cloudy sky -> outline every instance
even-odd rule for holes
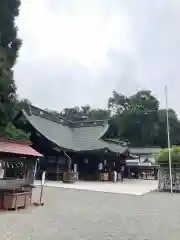
[[[23,40],[23,45],[20,51],[20,55],[15,70],[15,79],[17,84],[20,97],[27,98],[34,104],[40,107],[60,110],[65,107],[71,107],[77,105],[91,104],[94,107],[106,107],[108,98],[111,94],[113,90],[129,95],[140,89],[151,89],[161,102],[164,107],[164,85],[168,85],[169,99],[169,106],[174,108],[180,114],[179,94],[180,90],[180,28],[178,23],[180,23],[180,0],[22,0],[20,15],[17,21],[19,29],[19,35]]]

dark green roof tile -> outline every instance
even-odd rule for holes
[[[84,121],[78,122],[64,121],[64,118],[57,117],[50,113],[30,105],[29,110],[22,110],[23,114],[32,126],[40,133],[49,140],[54,143],[58,146],[68,150],[79,151],[88,151],[102,149],[108,149],[113,152],[122,153],[127,150],[127,147],[122,146],[118,144],[108,142],[101,139],[104,135],[108,129],[109,125],[104,121]]]

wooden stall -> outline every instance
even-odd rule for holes
[[[0,139],[0,209],[8,210],[9,209],[25,208],[29,206],[31,202],[32,192],[35,174],[37,158],[43,157],[42,155],[30,147],[31,143],[28,141],[15,141],[4,139]]]

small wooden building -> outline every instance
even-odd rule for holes
[[[161,148],[159,147],[129,147],[130,151],[132,155],[136,155],[139,159],[140,162],[143,162],[148,159],[150,162],[155,163],[155,156],[160,152]]]
[[[155,162],[155,158],[156,154],[160,151],[160,148],[156,147],[140,147],[142,148],[136,147],[129,147],[130,151],[131,155],[130,154],[131,159],[127,159],[126,161],[125,174],[126,177],[130,177],[133,176],[134,178],[138,178],[144,176],[142,175],[146,175],[146,177],[153,178],[157,179],[158,167],[156,163]]]
[[[23,177],[22,175],[22,171],[20,170],[25,170],[23,169],[27,168],[28,180],[31,184],[32,182],[34,177],[33,177],[35,173],[35,167],[37,159],[43,156],[43,155],[36,151],[31,147],[32,143],[30,141],[18,140],[10,140],[1,138],[0,141],[0,161],[5,163],[4,164],[4,174],[3,178],[12,178],[16,179],[17,178],[21,179]]]
[[[114,169],[119,172],[122,164],[125,164],[125,159],[129,157],[129,148],[118,143],[114,143],[106,140],[105,136],[109,126],[107,121],[84,121],[74,122],[65,120],[39,108],[32,106],[28,106],[28,108],[21,111],[14,121],[16,125],[31,133],[31,140],[33,144],[33,148],[44,155],[39,164],[38,169],[39,177],[43,170],[47,170],[47,178],[53,180],[62,180],[63,173],[67,171],[70,167],[71,170],[79,175],[79,179],[96,180],[100,178],[100,173],[111,173]]]
[[[33,183],[35,174],[35,169],[37,158],[42,157],[42,155],[33,149],[30,145],[32,143],[25,141],[15,141],[4,139],[0,139],[0,209],[15,209],[19,207],[25,207],[29,205],[31,201]]]

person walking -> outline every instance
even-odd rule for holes
[[[4,168],[4,162],[2,161],[0,161],[0,179],[3,179],[4,177],[4,173],[5,169],[4,171],[5,166]]]
[[[113,182],[116,183],[117,181],[117,173],[115,169],[114,168],[113,175]]]
[[[121,180],[123,183],[124,177],[124,165],[122,165],[121,168]]]

